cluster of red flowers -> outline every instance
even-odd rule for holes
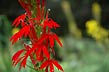
[[[64,71],[57,61],[54,59],[53,59],[51,55],[53,54],[53,55],[55,54],[54,47],[54,40],[55,42],[55,39],[62,48],[62,43],[60,41],[58,37],[55,33],[51,32],[51,29],[55,29],[59,27],[60,27],[57,23],[50,18],[48,18],[49,13],[49,9],[46,13],[45,10],[45,0],[19,0],[19,2],[24,9],[25,9],[26,13],[23,14],[16,18],[14,22],[13,21],[13,26],[17,27],[17,26],[21,25],[21,27],[20,31],[13,35],[10,39],[11,42],[12,40],[12,44],[16,43],[19,39],[24,38],[29,38],[29,39],[31,43],[32,44],[26,44],[25,42],[23,43],[24,47],[24,49],[17,51],[12,58],[13,64],[15,67],[20,61],[20,70],[23,66],[25,68],[27,61],[27,60],[29,57],[31,61],[34,66],[37,70],[40,70],[45,69],[46,72],[48,72],[49,69],[51,71],[49,72],[54,72],[54,66],[55,66],[60,70],[63,72],[64,72]],[[38,62],[41,65],[37,66]]]

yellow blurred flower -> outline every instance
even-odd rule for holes
[[[96,31],[98,31],[99,26],[96,20],[90,20],[86,22],[86,25],[87,31],[90,35],[91,34]]]
[[[98,40],[102,40],[108,37],[109,34],[107,30],[101,27],[96,20],[91,20],[86,22],[87,33],[97,40],[100,41]]]
[[[106,29],[102,28],[101,29],[100,27],[99,32],[98,34],[97,32],[95,38],[98,40],[103,40],[108,37],[108,31]]]
[[[17,28],[13,28],[12,31],[12,35],[13,35],[19,31],[21,29]]]

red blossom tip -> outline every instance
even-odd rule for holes
[[[24,27],[18,32],[10,38],[10,41],[12,41],[12,45],[13,44],[19,40],[22,36],[27,37],[30,31],[30,26],[26,26]]]
[[[60,70],[63,72],[64,72],[64,71],[57,61],[53,59],[49,59],[45,61],[45,63],[44,61],[40,67],[40,69],[42,69],[46,68],[46,72],[48,72],[48,66],[50,69],[49,68],[50,72],[54,72],[54,66],[52,65],[54,65]]]
[[[23,58],[19,58],[20,56],[24,51],[25,50],[20,50],[16,52],[12,58],[13,64],[14,65],[15,65]]]

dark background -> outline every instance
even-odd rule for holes
[[[102,14],[101,12],[102,16],[101,19],[101,23],[104,28],[109,29],[109,23],[108,25],[109,21],[108,23],[109,17],[109,13],[108,15],[109,11],[109,0],[81,0],[83,1],[79,0],[69,0],[69,1],[71,4],[71,9],[75,17],[76,23],[77,21],[77,25],[83,32],[85,29],[85,23],[86,21],[91,19],[92,17],[91,10],[91,6],[94,1],[97,1],[100,5],[102,9]],[[0,14],[3,14],[7,16],[10,21],[12,21],[19,15],[25,12],[18,2],[17,0],[1,0],[0,3]],[[65,31],[63,31],[62,35],[64,35],[69,32],[67,28],[67,22],[63,12],[62,11],[60,4],[61,0],[52,0],[54,1],[50,0],[46,0],[48,1],[46,2],[47,8],[51,8],[52,9],[51,14],[50,14],[52,18],[59,22],[59,23],[63,25],[62,26],[61,30],[65,27],[66,27]]]

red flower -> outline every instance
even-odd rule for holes
[[[12,41],[12,45],[13,44],[21,38],[22,36],[27,37],[29,34],[30,30],[30,26],[28,25],[29,26],[25,26],[18,32],[10,38],[10,41]]]
[[[49,59],[50,57],[50,53],[49,55],[48,48],[43,44],[38,44],[40,45],[36,45],[37,50],[36,51],[36,56],[37,60],[41,61],[42,59],[43,61],[43,55],[47,56],[45,57]]]
[[[20,63],[20,68],[19,69],[21,69],[23,67],[25,68],[26,65],[26,62],[27,62],[27,58],[30,57],[31,62],[31,60],[33,65],[35,66],[36,63],[36,60],[34,59],[34,55],[33,54],[34,53],[32,48],[29,45],[24,44],[24,46],[26,50],[25,50],[25,53],[23,57],[22,56],[20,61],[22,62]],[[22,60],[22,61],[21,60]]]
[[[53,65],[54,65],[60,70],[63,72],[64,72],[64,71],[57,61],[53,59],[49,60],[50,59],[47,60],[43,63],[42,64],[40,67],[40,69],[42,69],[46,68],[46,72],[48,72],[48,67],[50,67],[50,72],[54,72],[54,68]]]
[[[46,15],[46,19],[44,21],[42,25],[44,28],[47,27],[51,29],[51,28],[55,28],[55,30],[58,26],[59,27],[61,26],[58,24],[50,18],[48,18],[49,14],[49,10],[48,10]]]
[[[13,64],[15,67],[16,65],[22,58],[19,58],[20,56],[24,51],[24,49],[17,51],[12,58]]]
[[[21,5],[26,11],[26,13],[21,15],[17,18],[14,21],[12,25],[16,27],[17,27],[20,23],[22,27],[21,30],[14,35],[10,38],[10,41],[12,41],[12,44],[16,43],[17,41],[23,37],[25,38],[29,37],[28,38],[31,44],[27,45],[24,40],[23,42],[25,49],[22,49],[16,52],[12,58],[13,65],[16,66],[20,61],[20,70],[23,66],[25,69],[27,61],[28,57],[29,57],[31,61],[35,68],[38,65],[35,63],[39,63],[39,66],[41,62],[42,63],[40,67],[40,69],[38,66],[37,70],[44,69],[45,67],[45,71],[48,72],[49,69],[51,71],[49,72],[54,72],[54,66],[55,66],[60,70],[63,72],[64,72],[62,68],[58,63],[56,60],[52,59],[51,58],[51,54],[54,53],[54,41],[58,42],[58,43],[62,48],[62,43],[60,41],[58,37],[55,33],[51,32],[51,29],[56,29],[56,28],[61,26],[58,24],[50,18],[48,18],[49,10],[48,11],[46,15],[46,18],[44,14],[45,14],[45,0],[36,0],[36,2],[34,2],[31,0],[19,0],[19,2]],[[32,5],[33,4],[35,5]],[[34,7],[36,8],[33,8]],[[37,11],[34,11],[35,10]]]
[[[23,14],[21,15],[15,19],[12,25],[17,27],[20,23],[22,26],[25,26],[25,22],[24,21],[27,15],[25,14]]]
[[[51,19],[48,19],[44,20],[44,25],[43,23],[44,27],[55,28],[56,30],[56,28],[61,26],[55,22],[50,18]]]
[[[24,44],[25,49],[20,50],[16,52],[12,58],[13,64],[15,66],[19,63],[17,62],[21,62],[20,65],[20,70],[23,66],[25,68],[27,59],[29,56],[34,66],[36,63],[36,61],[35,61],[33,56],[32,53],[31,49],[33,49],[28,46],[29,45]],[[20,55],[24,52],[25,52],[23,56],[21,57]]]
[[[29,37],[31,41],[31,42],[33,45],[36,44],[36,43],[38,39],[37,35],[35,31],[35,29],[32,25],[31,27],[31,31],[30,29]]]
[[[58,37],[55,33],[47,33],[49,34],[45,33],[47,34],[42,34],[42,35],[38,42],[41,43],[45,41],[45,40],[49,40],[50,45],[51,49],[54,45],[54,41],[55,39],[62,48],[62,43],[60,41]]]
[[[36,61],[35,61],[33,56],[30,52],[30,56],[29,54],[31,60],[34,66],[36,63]],[[28,45],[24,44],[24,46],[27,51],[31,50],[31,47]]]

